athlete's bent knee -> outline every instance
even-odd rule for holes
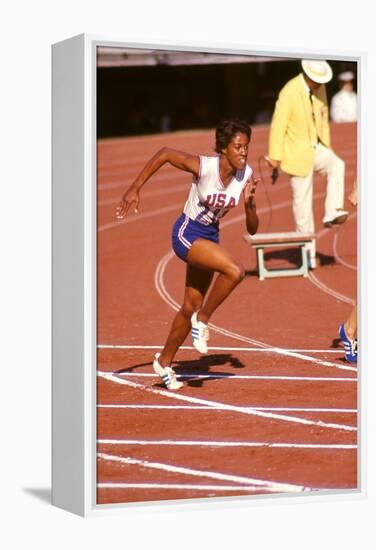
[[[183,316],[187,319],[190,319],[194,313],[200,309],[202,305],[202,299],[201,299],[195,298],[197,299],[186,299],[181,307],[180,311]]]
[[[226,270],[226,274],[231,280],[237,284],[238,284],[244,279],[245,275],[245,271],[243,267],[239,264],[235,263],[231,263]]]

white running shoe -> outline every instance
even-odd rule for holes
[[[156,374],[161,378],[164,384],[168,390],[177,390],[184,386],[182,382],[177,381],[176,377],[176,373],[174,371],[171,367],[162,367],[159,363],[158,359],[161,354],[157,353],[153,362],[153,369]]]
[[[209,331],[208,326],[204,323],[197,320],[197,313],[194,313],[191,318],[192,331],[191,329],[193,345],[200,353],[204,354],[208,353],[207,342],[209,339]]]

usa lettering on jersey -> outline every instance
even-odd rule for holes
[[[236,199],[232,196],[228,197],[225,193],[216,193],[207,195],[204,205],[213,208],[231,208],[236,206]],[[229,199],[228,201],[227,203],[227,199]]]
[[[215,223],[234,207],[238,204],[242,192],[247,181],[253,172],[251,168],[248,164],[244,170],[238,170],[229,184],[225,187],[222,182],[219,171],[219,156],[200,156],[200,172],[198,177],[193,179],[192,184],[188,198],[184,207],[184,212],[190,219],[195,220],[204,225],[207,225]]]

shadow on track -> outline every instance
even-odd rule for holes
[[[178,376],[180,375],[189,376],[189,378],[185,378],[186,384],[193,387],[200,387],[209,379],[201,378],[203,376],[210,376],[210,380],[214,380],[226,377],[234,376],[234,373],[228,372],[214,372],[210,369],[220,366],[229,365],[232,369],[245,368],[246,365],[237,358],[230,354],[212,354],[210,355],[203,356],[196,360],[174,361],[173,364],[174,369]],[[134,365],[124,369],[120,369],[114,372],[118,375],[129,373],[146,366],[152,368],[152,362],[147,362]],[[163,387],[163,384],[154,384],[158,387]]]

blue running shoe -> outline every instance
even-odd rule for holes
[[[346,360],[351,363],[357,363],[357,339],[351,340],[346,333],[345,329],[344,324],[341,324],[339,328],[339,335],[342,342],[344,346],[345,356]]]

